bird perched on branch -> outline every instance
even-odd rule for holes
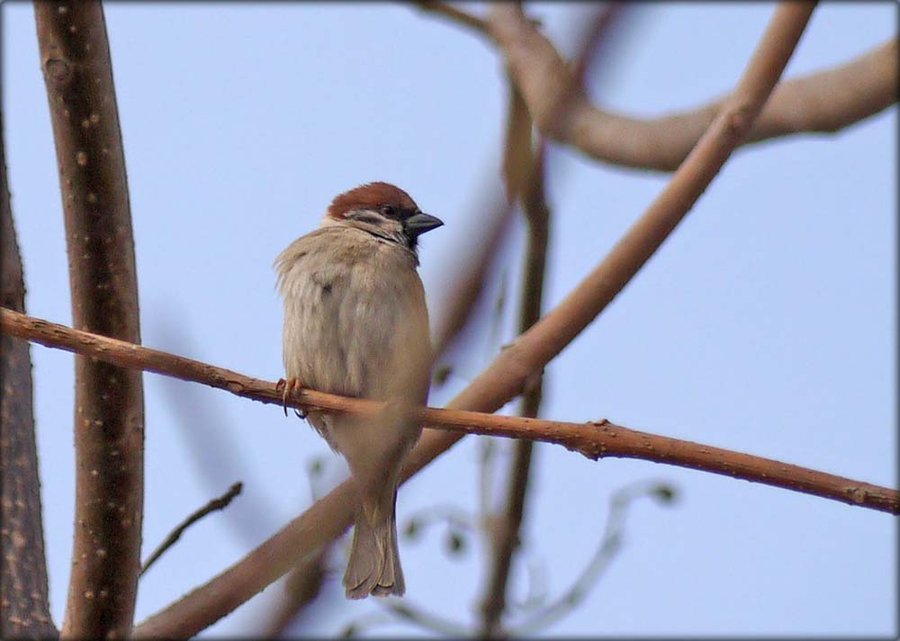
[[[403,409],[426,403],[430,379],[431,354],[428,316],[422,283],[417,273],[419,236],[444,224],[437,218],[422,212],[406,191],[385,182],[371,182],[335,197],[318,229],[295,240],[276,259],[278,286],[284,302],[283,358],[287,377],[281,381],[285,402],[299,385],[338,395],[388,401],[387,410],[376,420],[361,420],[352,416],[310,410],[307,418],[329,445],[347,459],[360,500],[347,568],[343,581],[348,598],[404,594],[405,585],[399,559],[395,515],[396,494],[402,464],[421,432],[421,425],[409,419]]]

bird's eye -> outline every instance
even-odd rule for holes
[[[384,216],[389,217],[395,217],[396,213],[395,207],[389,205],[385,205],[381,207],[380,211]]]

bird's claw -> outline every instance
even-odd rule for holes
[[[287,416],[288,407],[287,403],[294,390],[298,389],[302,387],[297,378],[291,377],[286,379],[283,378],[278,381],[276,385],[276,391],[282,392],[282,403],[284,415]],[[299,418],[303,419],[307,418],[307,412],[296,408],[294,408],[294,412]]]

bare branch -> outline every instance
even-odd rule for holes
[[[876,510],[900,514],[900,493],[894,490],[756,456],[633,430],[602,420],[586,423],[563,422],[452,409],[417,408],[414,415],[431,430],[430,436],[422,440],[418,456],[423,456],[422,447],[431,448],[438,429],[459,437],[468,433],[511,438],[522,438],[561,445],[594,460],[604,457],[635,458],[700,470],[814,495]],[[253,378],[205,363],[52,323],[5,309],[0,309],[0,328],[5,334],[73,352],[122,367],[140,369],[222,389],[241,397],[279,406],[283,403],[282,395],[273,382]],[[286,405],[308,411],[319,410],[377,418],[385,403],[339,396],[302,388]],[[418,457],[404,470],[404,480],[421,468]],[[332,492],[313,506],[332,501]]]
[[[0,450],[0,498],[3,516],[0,531],[0,638],[54,638],[59,636],[49,611],[47,563],[45,557],[41,501],[33,407],[32,368],[29,343],[4,335],[0,339]],[[0,244],[0,261],[0,299],[2,305],[21,312],[25,312],[25,287],[22,263],[13,221],[6,167],[2,117],[0,113]]]
[[[65,221],[74,326],[139,343],[140,335],[135,261],[125,165],[104,16],[98,0],[74,2],[36,2],[34,8],[41,59],[53,127]],[[91,638],[125,637],[131,632],[136,595],[143,512],[143,396],[141,372],[76,357],[75,443],[76,449],[76,524],[66,616],[61,634],[68,637]]]
[[[723,98],[688,111],[650,119],[633,118],[592,106],[580,85],[570,86],[573,73],[549,40],[540,33],[518,8],[506,7],[492,13],[489,23],[490,30],[507,59],[537,126],[546,136],[577,148],[588,156],[618,165],[667,171],[676,169],[726,106],[728,99]],[[893,39],[860,57],[841,66],[783,82],[774,92],[744,142],[756,142],[798,133],[833,133],[883,110],[897,101],[898,89],[897,39]]]
[[[174,529],[154,551],[143,564],[140,571],[140,577],[173,545],[178,541],[183,533],[193,524],[212,512],[223,510],[230,504],[233,499],[241,493],[243,485],[240,481],[231,486],[227,492],[218,498],[210,500],[208,503],[191,514]]]

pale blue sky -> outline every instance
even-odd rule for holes
[[[372,179],[395,181],[447,226],[423,239],[421,270],[434,318],[469,238],[479,235],[478,194],[487,180],[496,190],[505,96],[502,62],[490,45],[456,26],[399,4],[110,4],[106,7],[135,228],[144,343],[271,380],[281,377],[281,307],[274,288],[273,259],[293,238],[313,228],[334,194]],[[836,135],[795,137],[739,151],[677,231],[606,312],[549,367],[544,415],[574,422],[606,417],[623,425],[765,456],[896,488],[896,107]],[[669,509],[644,501],[634,506],[621,553],[582,606],[546,633],[556,635],[834,635],[897,636],[896,517],[800,494],[641,461],[589,461],[557,446],[539,447],[525,540],[533,556],[545,563],[546,592],[555,598],[578,574],[596,546],[610,493],[634,480],[661,479],[678,486],[680,501]],[[139,621],[238,559],[309,504],[306,464],[329,451],[306,425],[266,406],[200,387],[146,374],[147,448],[145,555],[187,514],[240,479],[246,490],[225,515],[212,516],[188,532],[140,583]],[[613,57],[599,63],[603,78],[589,87],[605,107],[650,116],[699,104],[732,88],[772,14],[773,4],[653,4],[631,10]],[[30,313],[58,322],[71,323],[63,225],[52,137],[30,3],[3,4],[3,108],[13,206],[25,268]],[[554,213],[546,305],[550,309],[591,269],[662,188],[668,176],[598,165],[565,148],[553,149],[548,190]],[[64,610],[73,514],[72,355],[35,346],[35,394],[53,614],[60,625]],[[448,560],[439,531],[401,547],[410,601],[452,620],[476,618],[484,580],[484,547],[474,539],[462,560]],[[787,77],[846,61],[896,35],[896,3],[821,4],[788,68]],[[469,437],[410,483],[399,494],[400,520],[429,505],[476,506],[479,442]],[[441,404],[476,375],[511,336],[513,304],[499,340],[487,326],[475,332],[447,388],[432,392],[432,404]],[[326,600],[308,630],[331,635],[375,605],[344,601],[338,586],[343,560],[337,557]],[[257,631],[282,588],[277,584],[204,634],[243,634]],[[533,7],[563,51],[572,52],[566,34],[588,5],[538,4]],[[514,285],[520,267],[521,229],[502,252],[500,273]],[[372,632],[420,636],[421,629],[398,623]],[[524,569],[517,565],[513,591],[525,595]],[[343,473],[337,462],[328,468],[331,482]]]

